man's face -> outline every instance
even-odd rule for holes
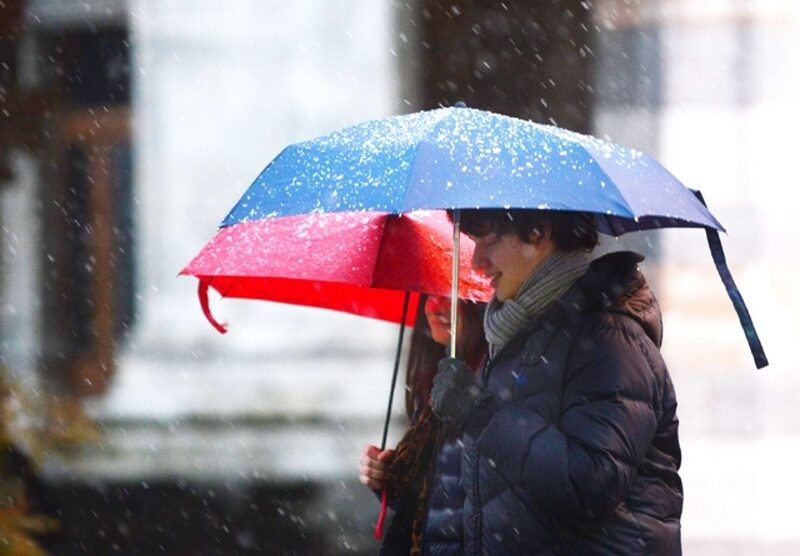
[[[547,255],[553,250],[553,245],[548,238],[540,237],[535,243],[529,243],[521,240],[516,234],[512,233],[501,235],[496,232],[492,232],[484,236],[471,238],[476,242],[472,260],[472,267],[490,278],[497,298],[500,302],[504,302],[515,297],[524,281]]]

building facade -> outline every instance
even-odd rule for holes
[[[773,364],[757,374],[700,230],[678,230],[605,241],[606,249],[634,248],[649,255],[645,266],[665,311],[665,355],[680,396],[687,491],[684,536],[692,551],[782,550],[799,542],[782,495],[799,429],[792,396],[798,389],[789,348],[800,333],[800,298],[793,287],[795,241],[792,137],[800,118],[795,100],[800,92],[800,9],[794,1],[613,0],[504,3],[358,0],[226,3],[143,0],[4,2],[0,54],[8,61],[0,99],[9,115],[0,134],[2,254],[0,273],[0,357],[13,376],[44,392],[78,397],[105,431],[105,442],[43,468],[52,483],[96,480],[111,485],[138,483],[222,485],[228,499],[250,499],[249,483],[283,485],[290,494],[281,507],[299,535],[316,528],[336,550],[369,549],[373,500],[354,483],[357,455],[364,444],[379,442],[397,328],[347,315],[265,303],[212,299],[212,311],[231,326],[224,337],[208,326],[198,306],[194,281],[176,274],[214,232],[222,217],[266,163],[286,145],[366,119],[464,101],[470,105],[588,132],[651,153],[690,187],[702,189],[711,209],[728,228],[725,250]],[[396,411],[394,441],[405,425]],[[721,457],[737,463],[720,470],[715,464]]]

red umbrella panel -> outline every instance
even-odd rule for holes
[[[444,211],[416,211],[399,215],[371,212],[321,213],[271,218],[223,227],[180,273],[198,277],[201,304],[210,322],[222,332],[225,328],[215,321],[208,310],[207,291],[210,286],[223,297],[264,300],[324,308],[395,322],[402,321],[404,293],[450,295],[453,248],[453,228]],[[491,296],[490,280],[470,269],[473,245],[469,239],[461,238],[459,252],[459,298],[475,301],[488,301]],[[417,304],[412,297],[405,320],[405,324],[413,324]]]

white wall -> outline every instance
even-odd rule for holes
[[[212,298],[214,315],[230,324],[230,332],[222,337],[205,321],[196,298],[196,280],[176,274],[215,232],[217,225],[263,167],[288,143],[307,139],[365,119],[385,116],[397,110],[391,3],[366,0],[316,1],[236,0],[224,3],[192,0],[137,0],[131,4],[134,92],[139,300],[139,322],[135,338],[121,357],[118,374],[108,396],[98,402],[97,411],[107,414],[161,418],[194,414],[299,413],[335,411],[378,413],[385,402],[396,326],[321,310]],[[308,377],[301,385],[285,379],[292,375]],[[346,389],[347,382],[363,386]]]
[[[786,349],[800,334],[800,322],[796,317],[800,302],[791,278],[800,268],[797,257],[800,234],[795,216],[800,194],[796,185],[794,138],[800,126],[800,110],[796,101],[800,96],[800,4],[776,2],[726,3],[698,14],[694,8],[675,6],[669,24],[663,27],[665,103],[660,115],[660,159],[689,186],[702,189],[710,207],[729,231],[722,239],[734,274],[750,307],[771,360],[771,375],[794,368],[793,357]],[[720,286],[701,277],[713,271],[705,241],[695,241],[681,231],[667,234],[665,256],[673,264],[680,264],[687,268],[665,270],[676,275],[664,302],[673,303],[676,313],[689,303],[684,292],[693,287],[713,318],[703,334],[693,336],[708,353],[715,334],[722,349],[709,353],[709,359],[724,359],[724,368],[750,369],[752,365],[741,332],[723,323],[736,320]],[[670,353],[678,357],[687,352],[684,341],[693,341],[688,335]]]
[[[795,138],[800,121],[800,3],[775,1],[690,3],[666,1],[662,27],[664,104],[660,112],[660,160],[689,186],[702,189],[710,207],[729,232],[722,238],[732,271],[751,312],[771,364],[764,370],[756,371],[734,311],[717,276],[703,234],[680,231],[665,232],[661,300],[665,310],[665,358],[671,363],[680,401],[684,455],[682,474],[686,491],[683,531],[687,541],[734,545],[757,541],[773,547],[784,542],[796,547],[800,536],[791,516],[796,514],[793,501],[800,495],[792,466],[800,440],[800,413],[795,402],[800,391],[794,348],[800,335],[800,295],[797,288],[799,230]]]
[[[642,95],[596,107],[595,130],[613,140],[649,151],[688,186],[702,190],[710,208],[728,230],[722,239],[734,278],[742,291],[770,361],[770,367],[757,372],[735,312],[715,269],[703,230],[664,230],[657,233],[660,249],[657,265],[649,267],[664,314],[665,326],[663,353],[672,374],[679,401],[685,502],[682,526],[686,554],[796,554],[800,536],[793,520],[800,489],[792,479],[800,438],[800,412],[796,403],[800,390],[795,351],[800,332],[800,294],[797,287],[799,245],[796,134],[800,124],[800,3],[789,0],[712,0],[700,2],[689,0],[601,0],[598,21],[604,28],[641,31],[641,35],[628,35],[628,50],[598,48],[599,54],[615,58],[601,60],[600,93],[626,84],[624,77],[613,72],[615,64],[640,75],[631,82],[640,93],[655,83],[659,92],[650,104]],[[651,37],[657,44],[654,57],[643,56],[641,37]],[[612,38],[612,48],[625,42]]]
[[[42,340],[39,318],[41,314],[40,277],[40,261],[42,256],[40,220],[39,187],[35,165],[31,159],[20,152],[11,158],[14,178],[11,182],[4,184],[0,196],[0,268],[2,272],[0,283],[0,350],[8,370],[28,385],[36,385],[37,377],[38,350]]]

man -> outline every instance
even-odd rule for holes
[[[592,215],[551,211],[482,209],[461,211],[461,229],[476,241],[472,265],[490,277],[496,293],[485,313],[484,325],[490,356],[477,378],[460,360],[442,359],[432,390],[433,412],[457,427],[463,434],[462,479],[466,497],[463,514],[464,554],[626,554],[661,555],[680,554],[682,487],[678,472],[680,453],[674,389],[660,353],[661,317],[657,302],[638,269],[639,256],[632,253],[615,253],[591,262],[591,253],[597,243],[596,223]]]

